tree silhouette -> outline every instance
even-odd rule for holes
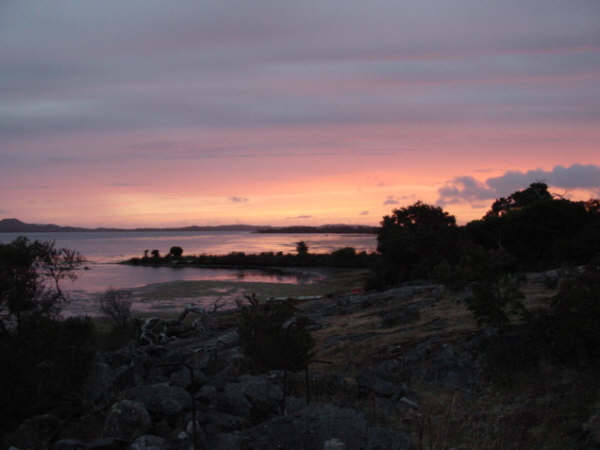
[[[296,243],[296,250],[298,255],[300,256],[304,256],[308,254],[308,250],[309,250],[308,246],[304,241],[300,241]]]
[[[182,257],[183,251],[182,247],[178,246],[174,246],[170,248],[169,255],[173,257],[174,258],[178,259]]]

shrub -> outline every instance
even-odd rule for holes
[[[504,275],[499,278],[494,280],[487,280],[475,283],[472,288],[473,292],[471,297],[467,299],[467,306],[472,313],[479,324],[492,326],[502,331],[511,323],[511,319],[516,316],[526,317],[528,313],[521,300],[525,297],[519,289],[518,281],[515,278],[508,275]]]
[[[314,344],[314,340],[306,328],[307,320],[301,317],[294,317],[295,309],[290,301],[276,301],[260,302],[254,294],[250,296],[246,296],[247,304],[241,305],[238,331],[243,352],[254,364],[256,369],[263,370],[283,369],[293,371],[298,371],[306,368],[310,361]]]
[[[125,329],[129,327],[132,320],[131,307],[132,303],[130,299],[130,294],[125,291],[109,288],[101,296],[99,301],[100,305],[100,311],[111,320],[115,328],[120,329]]]
[[[296,250],[298,255],[301,256],[305,256],[308,254],[308,250],[309,250],[308,246],[304,241],[300,241],[296,243]]]
[[[545,339],[554,354],[564,360],[580,359],[579,360],[594,359],[600,356],[600,332],[598,328],[600,321],[600,268],[595,265],[589,265],[582,273],[578,273],[560,282],[558,293],[551,299],[549,311],[537,314],[536,319],[537,330]]]
[[[35,314],[23,319],[18,333],[4,335],[0,340],[0,364],[3,368],[3,381],[8,388],[0,390],[0,402],[3,406],[0,410],[0,432],[13,429],[26,418],[33,415],[51,412],[64,418],[77,414],[82,402],[80,389],[86,377],[95,352],[93,322],[88,318],[70,318],[63,321],[54,320],[41,314]]]
[[[173,246],[170,248],[169,255],[172,257],[176,259],[177,259],[181,258],[183,254],[183,250],[182,247],[178,246]]]

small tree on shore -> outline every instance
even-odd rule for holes
[[[169,255],[172,257],[176,259],[178,259],[182,257],[183,251],[182,247],[178,246],[173,246],[170,248]]]
[[[100,298],[100,311],[109,318],[110,318],[116,329],[126,329],[130,324],[132,319],[131,308],[132,302],[130,299],[130,294],[125,291],[109,288],[104,292]]]
[[[63,248],[57,249],[52,241],[45,242],[35,241],[31,242],[26,237],[20,237],[7,244],[0,244],[0,315],[3,323],[7,320],[15,320],[18,327],[24,315],[41,314],[47,316],[55,316],[59,311],[59,304],[67,301],[67,296],[61,288],[61,284],[64,279],[76,279],[76,271],[83,263],[84,259],[78,252]]]
[[[303,256],[307,255],[309,250],[308,246],[305,241],[300,241],[296,243],[296,249],[297,253],[299,256]]]

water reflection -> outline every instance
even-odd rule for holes
[[[308,284],[323,278],[321,274],[312,271],[265,269],[240,269],[182,268],[133,266],[114,264],[88,264],[89,270],[79,270],[77,279],[71,282],[66,282],[65,287],[71,290],[90,292],[101,292],[110,287],[118,289],[128,289],[140,287],[150,284],[178,281],[235,281],[269,283]]]

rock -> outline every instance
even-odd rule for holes
[[[335,437],[345,443],[348,450],[360,450],[367,442],[367,425],[363,414],[351,409],[339,408],[330,404],[320,404],[316,403],[310,405],[298,413],[292,416],[279,416],[248,430],[242,432],[242,445],[246,443],[256,450],[279,448],[305,450],[311,450],[323,448],[323,443]]]
[[[123,448],[120,441],[113,439],[98,439],[86,442],[73,439],[65,439],[56,442],[52,448],[54,450],[120,450]]]
[[[397,393],[402,391],[402,387],[394,384],[379,377],[373,369],[366,369],[360,372],[356,378],[359,388],[364,392],[372,392],[383,397],[390,397]]]
[[[185,389],[189,388],[192,384],[193,380],[190,371],[187,367],[183,367],[171,373],[169,380],[170,384],[174,386],[178,386]]]
[[[181,413],[182,411],[191,409],[192,403],[192,396],[184,389],[177,386],[171,386],[165,382],[157,384],[138,386],[131,389],[126,392],[126,397],[131,400],[137,401],[144,404],[149,412],[157,415],[172,416]]]
[[[122,400],[112,406],[110,411],[107,417],[103,433],[104,437],[119,439],[128,442],[132,441],[139,436],[145,434],[150,428],[152,422],[149,414],[144,405],[138,402],[129,400]]]
[[[49,447],[49,443],[59,434],[61,422],[58,418],[50,414],[45,414],[32,417],[24,421],[13,435],[11,441],[17,448],[30,450],[45,450]]]
[[[207,430],[216,434],[216,433],[223,432],[239,430],[249,425],[248,418],[236,416],[224,413],[216,412],[212,412],[208,417],[208,421]]]
[[[448,388],[462,390],[468,392],[479,382],[479,367],[469,346],[459,347],[446,343],[439,343],[439,338],[431,338],[421,343],[414,348],[404,352],[402,360],[406,378],[414,379]]]
[[[408,324],[416,321],[420,319],[420,312],[418,308],[414,307],[405,307],[392,311],[387,311],[381,315],[382,319],[381,322],[381,326],[384,328],[396,327],[396,326]]]
[[[403,432],[377,427],[369,428],[368,435],[367,444],[365,448],[367,450],[406,450],[413,449],[409,435]]]
[[[213,402],[215,399],[217,395],[217,391],[215,387],[211,385],[205,385],[197,392],[196,397],[198,399],[207,402]]]
[[[164,450],[169,448],[168,441],[162,437],[151,435],[142,435],[137,438],[130,446],[130,450]]]
[[[333,438],[324,442],[323,446],[323,450],[345,450],[346,448],[345,444],[337,438]]]
[[[54,450],[87,450],[87,445],[83,442],[79,440],[73,439],[64,439],[56,442],[55,443],[52,448]]]
[[[84,403],[91,406],[105,406],[109,400],[110,395],[115,377],[115,373],[109,364],[96,360],[92,365],[88,376],[83,387]]]
[[[222,433],[214,436],[210,439],[206,448],[213,450],[242,450],[242,436],[238,433]],[[255,447],[243,447],[246,449],[252,449]],[[277,447],[271,447],[272,450]]]
[[[139,371],[138,368],[132,365],[124,365],[115,370],[113,388],[118,392],[122,391],[137,385],[141,384],[143,381],[143,377]]]
[[[589,435],[590,442],[599,447],[600,447],[600,412],[595,414],[594,414],[582,425],[582,429]]]
[[[283,397],[283,393],[279,387],[268,380],[263,376],[241,376],[238,383],[226,383],[223,394],[219,396],[217,401],[218,405],[222,411],[231,414],[244,417],[263,418],[278,413],[280,408]]]

